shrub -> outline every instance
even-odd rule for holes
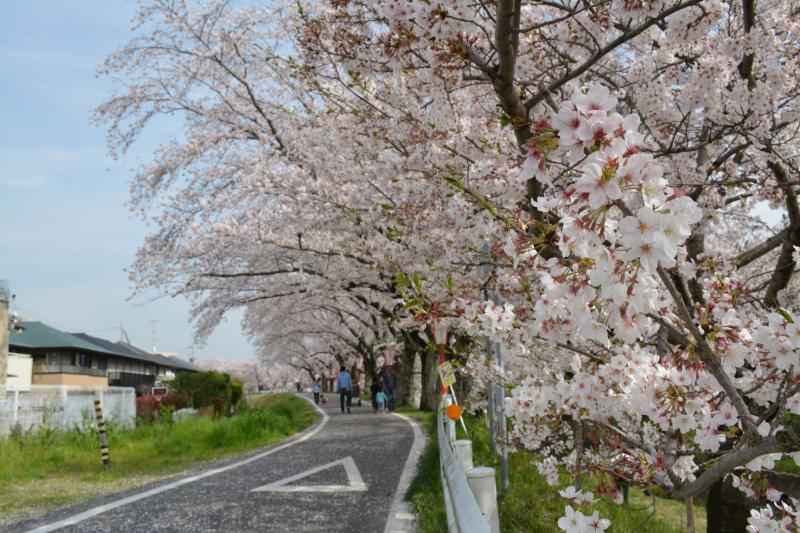
[[[214,396],[210,398],[214,408],[214,416],[217,417],[221,416],[225,414],[226,399],[222,396]]]
[[[235,410],[239,408],[246,403],[246,399],[244,395],[244,386],[242,382],[237,380],[230,381],[231,395],[230,401],[231,405]]]
[[[159,397],[151,395],[144,395],[136,398],[136,415],[138,419],[147,422],[154,422],[159,415],[160,411],[160,404]]]
[[[176,411],[184,408],[189,407],[190,399],[185,396],[179,394],[173,393],[161,397],[161,402],[162,406],[166,405],[172,407]]]
[[[222,397],[225,404],[230,405],[232,393],[230,375],[215,371],[208,371],[206,372],[180,372],[172,382],[172,387],[176,394],[187,398],[192,407],[197,408],[213,404],[212,397]]]

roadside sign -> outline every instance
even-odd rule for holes
[[[437,366],[438,370],[441,381],[444,387],[448,387],[456,382],[456,378],[452,366],[450,362],[445,362]]]

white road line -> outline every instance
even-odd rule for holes
[[[319,432],[327,423],[329,418],[326,413],[307,398],[303,398],[311,403],[322,416],[322,421],[315,427],[306,433],[290,441],[264,452],[235,463],[211,470],[136,494],[88,510],[60,521],[38,527],[29,531],[28,533],[42,533],[52,531],[78,523],[106,512],[185,485],[211,476],[243,466],[263,458],[294,445],[309,439]]]
[[[403,419],[413,427],[414,440],[394,495],[384,533],[404,533],[413,531],[414,521],[414,515],[409,504],[405,500],[405,495],[408,490],[420,456],[424,448],[426,438],[417,422],[399,413],[391,413]]]
[[[252,492],[343,492],[366,491],[367,488],[352,456],[348,456],[342,459],[325,464],[253,489]],[[334,467],[341,464],[345,469],[348,480],[348,485],[290,485],[290,483]]]

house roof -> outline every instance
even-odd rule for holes
[[[27,348],[68,348],[103,353],[110,353],[105,349],[89,341],[51,327],[41,322],[22,322],[23,330],[15,330],[11,332],[8,345]]]
[[[114,344],[137,353],[145,354],[155,359],[161,365],[171,367],[178,369],[182,369],[201,372],[202,369],[188,361],[175,356],[168,357],[158,353],[148,352],[127,343],[121,341]]]
[[[189,362],[177,357],[168,357],[155,353],[148,352],[124,342],[114,342],[82,333],[69,333],[58,330],[41,322],[25,322],[21,325],[25,328],[20,331],[15,330],[11,332],[9,343],[11,347],[32,349],[39,348],[65,348],[118,356],[145,362],[179,370],[201,371],[203,370]]]
[[[146,351],[127,343],[120,341],[114,342],[99,338],[83,333],[77,333],[73,335],[103,347],[109,352],[119,356],[131,358],[155,364],[180,370],[185,370],[200,371],[201,369],[182,359],[175,357],[166,357],[160,354]]]
[[[72,335],[88,342],[94,344],[103,348],[105,352],[123,357],[134,359],[154,364],[158,364],[158,362],[146,352],[142,351],[141,352],[128,349],[121,345],[108,340],[92,336],[85,333],[73,333]]]

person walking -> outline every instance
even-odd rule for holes
[[[340,404],[341,412],[344,413],[346,407],[348,415],[351,411],[351,397],[353,385],[351,376],[344,366],[341,366],[339,375],[337,379],[337,387],[340,397]]]
[[[391,366],[388,366],[385,371],[382,379],[383,389],[388,399],[387,409],[394,412],[396,405],[397,377]]]
[[[382,387],[380,377],[374,375],[372,382],[370,391],[371,393],[371,401],[373,412],[377,412],[378,406],[376,399],[376,394],[380,391]]]
[[[387,395],[383,392],[380,388],[376,394],[377,411],[382,414],[386,414],[386,407],[388,400]]]
[[[319,405],[320,401],[320,396],[322,392],[322,379],[319,377],[317,377],[313,384],[312,389],[315,404]]]

